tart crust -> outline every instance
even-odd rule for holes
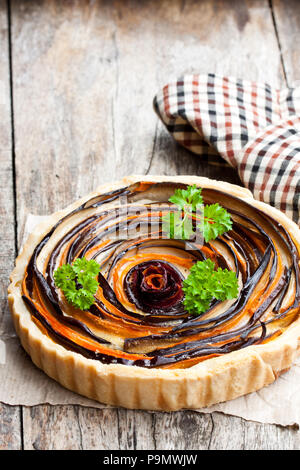
[[[39,225],[29,237],[16,261],[16,265],[10,277],[11,283],[8,289],[9,304],[16,331],[24,348],[36,366],[43,370],[46,374],[68,389],[105,404],[134,409],[159,410],[166,411],[199,408],[226,401],[260,389],[274,381],[279,374],[290,368],[300,350],[300,318],[295,321],[281,336],[265,344],[252,346],[207,360],[187,369],[146,369],[142,367],[113,364],[103,364],[99,361],[86,358],[79,353],[73,352],[56,343],[41,331],[31,319],[31,313],[22,299],[22,282],[25,270],[34,248],[54,224],[61,218],[84,202],[101,193],[122,187],[138,181],[169,182],[179,182],[189,184],[196,184],[204,188],[220,189],[242,199],[270,215],[286,228],[298,246],[300,245],[300,232],[298,226],[280,211],[262,202],[255,200],[247,189],[227,183],[194,176],[128,176],[118,182],[101,186],[94,192],[79,200],[65,209],[53,214]]]

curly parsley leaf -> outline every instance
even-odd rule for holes
[[[221,206],[217,203],[205,206],[203,212],[203,218],[201,222],[196,227],[203,232],[204,238],[206,242],[216,239],[220,235],[232,229],[232,222],[229,213]]]
[[[62,289],[62,290],[66,290],[75,283],[76,274],[73,269],[71,265],[67,264],[66,264],[58,268],[54,273],[54,278],[56,286]]]
[[[178,211],[171,211],[169,214],[162,216],[162,230],[167,234],[169,238],[184,239],[192,239],[196,234],[192,220],[196,220],[196,227],[203,235],[205,242],[216,239],[220,235],[232,229],[232,223],[229,212],[217,203],[203,206],[202,190],[195,185],[186,187],[188,189],[177,189],[174,194],[169,198],[169,202],[171,202],[177,206]]]
[[[84,258],[77,258],[72,266],[73,269],[78,276],[81,272],[85,275],[91,276],[95,276],[99,273],[100,269],[99,264],[94,260],[87,260],[87,259],[83,257]]]
[[[95,301],[94,296],[99,286],[96,277],[100,270],[100,267],[95,260],[88,260],[84,258],[78,258],[73,265],[67,264],[60,266],[54,273],[54,278],[56,286],[62,290],[68,302],[82,310],[87,310]]]
[[[185,295],[184,300],[184,305],[187,311],[194,315],[198,315],[206,311],[209,307],[212,300],[215,299],[223,301],[228,299],[232,299],[238,297],[238,281],[235,272],[219,268],[215,271],[215,264],[209,259],[203,261],[199,261],[193,265],[187,278],[183,282],[183,290]]]
[[[95,301],[94,296],[93,294],[83,289],[82,289],[75,290],[68,290],[65,294],[67,301],[75,306],[81,310],[88,310],[94,302]]]
[[[203,199],[201,195],[202,189],[197,187],[196,184],[192,186],[188,186],[187,189],[177,189],[174,194],[169,199],[169,201],[176,205],[180,209],[184,210],[188,212],[195,212],[199,207],[199,206],[203,205]]]

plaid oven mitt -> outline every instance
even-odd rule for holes
[[[300,224],[300,88],[278,90],[268,85],[210,74],[207,75],[187,75],[165,86],[154,99],[154,109],[176,141],[193,152],[207,158],[212,161],[221,157],[237,170],[244,185],[252,191],[255,198],[266,202],[283,211],[296,222]]]

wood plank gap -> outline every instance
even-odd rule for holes
[[[15,142],[15,135],[14,112],[13,87],[13,65],[12,56],[13,52],[12,47],[12,36],[11,32],[12,20],[10,0],[6,0],[7,8],[7,15],[8,37],[8,44],[9,74],[10,96],[11,125],[11,141],[12,163],[13,192],[14,223],[15,247],[15,258],[18,254],[18,231],[17,208],[17,199],[16,176],[16,165]]]
[[[154,412],[152,415],[152,430],[154,446],[154,450],[158,449],[157,448],[156,432],[155,427],[156,429],[156,415]]]
[[[76,417],[78,425],[79,435],[80,443],[79,441],[80,449],[83,450],[83,437],[81,425],[80,420],[79,411],[79,407],[77,404],[75,407],[74,405],[74,410]]]
[[[15,136],[14,113],[13,90],[13,73],[12,50],[12,42],[11,25],[12,21],[10,0],[6,0],[7,12],[8,43],[8,54],[9,76],[10,100],[11,129],[11,145],[12,167],[13,206],[14,216],[14,238],[15,258],[18,254],[18,226],[17,217],[16,176],[16,166],[15,143]],[[23,410],[22,406],[19,406],[20,432],[20,437],[21,449],[24,450],[24,437],[23,414]]]
[[[279,35],[279,33],[275,16],[273,5],[273,0],[268,0],[271,16],[274,28],[277,43],[279,51],[280,58],[284,79],[287,87],[289,87],[289,86],[286,69],[285,65],[282,51],[282,47]]]
[[[23,408],[20,404],[19,408],[20,426],[21,445],[21,450],[24,450],[24,431],[23,414]]]
[[[209,440],[208,449],[209,450],[211,450],[212,439],[215,427],[215,425],[213,413],[211,413],[210,416],[212,427]]]
[[[155,129],[153,144],[152,152],[150,158],[148,166],[146,170],[145,175],[148,175],[150,172],[154,156],[155,156],[155,152],[157,139],[158,133],[158,120],[157,118]]]
[[[123,450],[120,447],[121,439],[121,435],[122,435],[120,423],[119,409],[117,407],[116,409],[117,421],[118,437],[118,449],[121,450]]]

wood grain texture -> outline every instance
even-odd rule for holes
[[[291,0],[287,1],[283,0],[272,0],[274,17],[278,33],[278,37],[287,80],[289,86],[300,86],[300,33],[299,35],[300,27],[300,3],[296,0]]]
[[[7,14],[4,1],[0,0],[0,105],[0,208],[0,233],[2,248],[2,255],[0,259],[0,331],[9,335],[13,332],[8,311],[7,296],[8,275],[13,267],[15,252],[14,213],[13,174],[11,132],[10,98],[9,79],[8,35],[7,24]]]
[[[15,129],[17,217],[20,236],[28,212],[43,214],[59,209],[102,183],[131,173],[198,174],[239,183],[238,177],[232,169],[215,167],[177,146],[158,121],[152,110],[152,99],[157,89],[174,76],[193,71],[225,73],[255,80],[265,80],[278,85],[285,82],[269,2],[260,0],[239,1],[221,0],[186,1],[130,0],[103,1],[71,0],[62,3],[54,0],[32,1],[12,0],[12,56]],[[283,438],[287,448],[299,447],[298,431],[252,423],[220,414],[206,415],[193,412],[153,413],[138,411],[42,405],[23,409],[24,449],[178,449],[281,448]]]
[[[22,447],[22,440],[21,417],[21,411],[19,406],[12,407],[2,403],[0,403],[0,450],[20,450]]]
[[[81,443],[81,430],[77,418],[76,408],[72,406],[60,406],[52,407],[48,406],[41,410],[38,406],[24,409],[24,449],[33,449],[38,450],[46,448],[50,450],[56,449],[61,450],[73,449],[78,450],[82,448]]]
[[[118,409],[118,435],[119,439],[118,448],[125,450],[133,450],[137,449],[144,450],[157,448],[155,430],[155,417],[158,413],[150,413],[143,411],[141,411]]]
[[[276,450],[299,449],[299,432],[296,428],[276,426],[271,424],[264,424],[252,422],[248,422],[240,418],[221,414],[222,413],[212,413],[213,428],[210,441],[210,449],[223,450]]]
[[[156,449],[163,450],[175,450],[196,449],[203,450],[209,448],[211,432],[212,432],[212,417],[209,415],[195,413],[190,411],[185,412],[165,413],[155,413],[155,423],[154,427],[155,431],[155,435]]]
[[[7,295],[8,277],[13,267],[15,255],[15,234],[13,180],[12,147],[11,136],[10,91],[9,57],[8,38],[8,18],[6,4],[5,0],[0,0],[0,111],[0,234],[1,246],[0,269],[0,330],[3,341],[0,339],[0,367],[5,367],[5,340],[9,340],[10,336],[14,334],[9,313],[7,301]],[[20,449],[21,443],[20,410],[19,406],[14,408],[0,403],[0,449]]]

